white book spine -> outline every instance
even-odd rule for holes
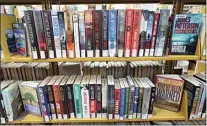
[[[142,107],[142,116],[141,114],[142,119],[146,119],[148,117],[148,113],[149,107],[150,97],[149,97],[151,94],[151,88],[144,88],[143,102]]]
[[[85,85],[82,85],[81,91],[82,103],[83,114],[83,118],[90,118],[90,114],[89,101],[89,93],[88,89],[86,89]]]
[[[74,32],[74,36],[75,46],[75,55],[76,57],[80,57],[80,53],[79,40],[79,35],[78,22],[78,15],[74,14],[73,17]]]
[[[9,93],[10,92],[5,92],[3,91],[2,93],[4,105],[5,105],[6,114],[9,122],[13,121],[14,120],[13,117],[14,113],[13,115],[11,104],[12,104],[11,101],[14,100],[10,98]]]
[[[107,100],[108,96],[107,95],[108,90],[106,89],[108,89],[107,85],[108,87],[106,80],[102,80],[103,85],[102,86],[102,118],[107,118],[107,102],[108,104]]]

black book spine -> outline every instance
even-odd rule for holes
[[[108,111],[109,117],[107,118],[111,119],[112,118],[113,120],[114,116],[114,107],[115,99],[114,95],[115,97],[114,89],[115,89],[114,85],[108,85],[108,95],[109,93],[108,98]]]
[[[102,47],[101,45],[102,49],[102,55],[100,56],[108,56],[108,52],[104,52],[103,50],[107,51],[108,49],[108,28],[107,30],[108,26],[108,21],[107,23],[108,19],[108,10],[102,10],[102,28],[101,26],[102,30],[101,29],[102,33],[102,43],[101,41]]]
[[[31,47],[32,55],[34,59],[38,59],[40,58],[40,54],[38,46],[37,37],[35,29],[35,25],[34,21],[33,12],[32,10],[28,10],[24,12],[25,20],[27,28],[27,30],[28,34],[31,45]]]
[[[52,85],[47,85],[47,89],[49,102],[50,108],[51,112],[50,110],[51,113],[50,113],[52,117],[52,119],[56,119],[57,117],[56,112],[55,99],[54,101],[53,89]]]
[[[90,99],[89,97],[90,101],[90,108],[91,118],[95,118],[96,116],[96,104],[95,91],[95,84],[89,84],[89,93],[90,91],[89,95]]]
[[[67,113],[70,119],[71,118],[75,118],[75,108],[74,104],[73,91],[73,85],[71,84],[69,85],[65,85],[65,91],[67,95],[66,96],[66,102],[67,106],[66,104]]]
[[[101,92],[102,88],[101,84],[97,84],[99,85],[96,85],[96,91],[95,89],[96,93],[95,97],[96,95],[97,107],[97,117],[100,118],[101,118],[102,110],[102,90]]]
[[[17,49],[15,40],[13,30],[8,30],[10,29],[6,30],[6,34],[4,35],[6,35],[7,43],[8,48],[10,53],[17,53]]]
[[[155,99],[155,97],[156,87],[151,87],[151,94],[150,98],[151,96],[149,105],[148,118],[150,116],[151,118],[153,111],[153,106]]]

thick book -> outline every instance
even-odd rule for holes
[[[120,87],[119,80],[118,79],[114,79],[115,89],[114,93],[115,99],[114,98],[115,102],[114,107],[115,105],[114,111],[115,109],[114,114],[114,119],[119,119],[120,117],[119,113],[120,115]]]
[[[40,58],[43,59],[47,58],[47,51],[45,37],[43,26],[42,17],[41,11],[34,10],[33,12],[35,27],[37,39],[39,51],[40,51]]]
[[[44,120],[45,121],[49,121],[51,118],[50,112],[49,101],[47,93],[48,93],[46,87],[46,86],[52,78],[53,77],[48,77],[44,79],[41,83],[41,84],[38,85],[38,93],[41,110],[42,116]]]
[[[7,43],[8,49],[11,54],[16,54],[17,52],[16,41],[15,40],[14,33],[12,29],[7,29],[5,34]]]
[[[173,27],[171,41],[170,50],[170,54],[175,55],[193,55],[195,54],[198,38],[198,34],[199,36],[202,20],[202,14],[179,14],[175,15]]]
[[[161,9],[160,12],[160,18],[158,28],[156,42],[155,47],[154,56],[163,56],[163,51],[165,43],[166,35],[168,24],[168,19],[170,14],[170,10],[168,9]]]
[[[118,57],[123,57],[124,52],[125,36],[125,24],[126,10],[122,9],[121,9],[117,11],[119,12],[118,13],[117,17],[118,15],[117,22],[117,43]]]
[[[139,87],[135,79],[133,77],[133,80],[135,87],[134,99],[133,110],[133,118],[137,118],[138,108],[138,99],[139,91]]]
[[[133,117],[133,111],[134,101],[135,87],[134,83],[131,77],[129,76],[127,76],[127,81],[129,85],[129,94],[128,98],[129,96],[128,103],[128,119],[132,119]]]
[[[37,37],[35,29],[35,23],[33,15],[33,11],[31,10],[26,10],[28,11],[24,11],[25,21],[27,29],[27,31],[29,39],[31,45],[32,57],[34,59],[38,59],[40,58],[40,54],[38,46]]]
[[[64,16],[64,12],[57,12],[58,20],[59,23],[60,37],[61,50],[62,58],[66,58],[67,57],[66,50],[66,38],[65,27]]]
[[[108,47],[109,55],[110,57],[114,57],[116,56],[117,42],[117,10],[109,10],[108,17]]]
[[[126,24],[125,31],[125,37],[124,52],[124,57],[129,57],[130,55],[130,46],[132,42],[132,37],[133,23],[134,10],[132,9],[127,9],[126,12],[126,21],[125,26]]]
[[[89,87],[90,75],[84,75],[81,82],[81,91],[82,103],[83,117],[84,118],[88,118],[86,119],[90,118],[90,111],[89,100],[90,102],[89,95]]]
[[[148,16],[148,22],[146,32],[146,36],[145,49],[144,54],[145,52],[144,56],[149,56],[151,46],[152,40],[153,25],[154,21],[154,12],[153,11],[149,11],[149,16],[148,14],[149,18]]]
[[[160,14],[158,13],[154,13],[154,21],[153,25],[152,38],[150,48],[150,52],[149,56],[154,56],[154,52],[156,43],[157,34],[159,21]]]
[[[102,79],[102,118],[105,118],[106,120],[108,111],[107,112],[108,109],[108,105],[107,107],[108,103],[108,87],[107,80],[106,79]]]
[[[96,110],[97,106],[95,105],[97,105],[97,101],[95,97],[95,86],[97,81],[96,77],[97,79],[97,75],[91,75],[90,81],[89,84],[89,88],[90,96],[89,94],[90,98],[90,117],[92,118],[96,118],[96,112],[97,114]]]
[[[156,84],[155,82],[156,87],[155,102],[155,106],[161,108],[176,112],[180,110],[181,100],[183,91],[184,81],[178,76],[180,75],[166,74],[164,75],[157,75],[156,78]],[[170,90],[172,92],[172,96],[176,96],[174,97],[170,97],[168,90]]]
[[[73,32],[74,32],[73,27],[73,16],[72,18],[73,13],[72,10],[68,10],[64,12],[64,20],[65,24],[66,36],[66,43],[67,53],[67,57],[72,58],[74,58],[75,52],[74,53],[75,49],[74,39]]]
[[[81,90],[81,81],[83,76],[82,75],[78,75],[76,78],[76,79],[73,85],[73,93],[74,97],[75,111],[76,118],[80,118],[79,119],[83,117],[82,106]]]
[[[45,34],[45,42],[46,40],[48,58],[55,58],[56,56],[55,49],[55,45],[53,35],[52,19],[51,15],[51,11],[45,10],[43,10],[42,13],[43,24],[44,24],[43,26]]]
[[[74,35],[75,49],[75,57],[79,58],[80,56],[80,50],[79,37],[79,33],[78,18],[78,14],[73,14],[73,21],[74,31]]]
[[[101,23],[102,19],[102,11],[100,10],[94,10],[92,11],[93,17],[93,34],[94,38],[93,36],[94,49],[95,53],[95,57],[100,57],[102,52],[102,42],[101,44],[102,40],[102,27]]]
[[[55,45],[56,58],[61,58],[62,57],[61,50],[60,35],[60,28],[58,19],[58,15],[56,10],[52,10],[51,12],[52,22],[53,33],[53,37]]]
[[[124,114],[124,119],[128,119],[128,111],[129,97],[129,84],[128,84],[126,79],[125,78],[121,79],[123,80],[125,88],[125,101]]]
[[[101,79],[101,75],[97,75],[97,80],[95,88],[95,96],[97,105],[96,106],[97,114],[97,118],[101,118],[102,112],[102,88],[101,83],[102,85]]]
[[[85,15],[85,22],[86,36],[86,41],[87,53],[87,57],[94,57],[94,50],[93,35],[93,22],[94,24],[93,19],[92,10],[86,10],[84,11]]]
[[[112,75],[108,75],[107,77],[108,87],[108,119],[113,119],[114,117],[114,104],[115,102],[114,97],[115,99],[114,95],[114,91],[115,87],[114,82],[114,77]]]
[[[122,78],[119,78],[120,90],[120,109],[119,107],[120,110],[119,115],[119,119],[122,120],[124,119],[125,103],[125,87],[124,82]]]
[[[102,10],[102,23],[101,21],[102,25],[102,43],[101,41],[102,45],[102,57],[107,57],[108,55],[108,10]]]
[[[86,37],[85,33],[86,35],[85,28],[85,24],[84,15],[84,11],[80,11],[82,12],[79,12],[79,32],[80,46],[80,53],[81,57],[86,57]]]

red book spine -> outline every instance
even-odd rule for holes
[[[114,110],[115,119],[119,119],[119,115],[120,107],[119,108],[120,102],[120,89],[115,89],[115,112]]]
[[[139,39],[140,28],[141,22],[140,24],[141,20],[141,15],[142,17],[141,12],[142,14],[141,10],[134,10],[133,26],[133,28],[132,32],[133,30],[132,35],[133,33],[132,37],[131,52],[131,57],[136,57],[138,53]]]
[[[130,55],[130,46],[132,39],[132,35],[133,21],[134,10],[132,9],[127,9],[126,12],[126,21],[125,36],[125,40],[124,55],[125,57],[129,57]]]
[[[58,115],[58,119],[62,119],[62,105],[60,100],[59,87],[58,85],[53,85],[54,95],[55,102],[56,106],[56,111],[57,113],[56,114]]]
[[[150,56],[154,56],[154,51],[156,43],[157,34],[159,21],[160,14],[158,13],[154,13],[154,20],[153,29],[152,36],[152,40],[150,48]]]

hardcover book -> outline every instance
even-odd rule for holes
[[[169,75],[165,74],[167,75],[157,75],[156,78],[156,88],[155,101],[155,105],[160,108],[166,109],[171,111],[175,111],[176,112],[180,110],[180,106],[182,95],[183,90],[184,82],[179,76],[180,75]],[[170,91],[172,95],[169,95],[169,93]],[[174,96],[175,97],[170,97],[170,96]]]
[[[97,105],[96,109],[97,107],[97,118],[101,118],[102,112],[102,90],[101,92],[102,88],[101,83],[102,85],[101,79],[101,75],[97,75],[97,80],[95,90],[95,96],[97,104],[96,107]]]
[[[73,14],[73,19],[74,31],[74,35],[75,49],[75,57],[78,57],[76,58],[80,57],[80,53],[79,40],[79,34],[78,21],[78,14]]]
[[[113,119],[114,117],[114,104],[115,102],[114,97],[115,99],[114,94],[114,87],[115,89],[114,82],[114,77],[112,75],[108,75],[107,77],[108,85],[108,119]]]
[[[107,80],[106,79],[102,79],[102,118],[107,118],[107,113],[108,113],[107,109],[108,105],[107,107],[108,103],[108,99],[107,101],[108,97],[107,95],[108,95],[107,91],[108,93],[108,87]]]
[[[102,45],[102,55],[103,57],[107,57],[108,55],[108,10],[102,10],[102,43],[101,41]]]
[[[133,107],[133,118],[137,118],[138,108],[138,98],[139,92],[139,88],[138,84],[137,84],[135,79],[133,77],[133,80],[135,87],[134,102]]]
[[[117,79],[114,80],[115,86],[115,103],[114,107],[115,105],[114,117],[115,119],[119,119],[120,117],[119,112],[120,114],[120,87],[119,80]]]
[[[123,82],[124,82],[125,90],[125,102],[124,115],[124,119],[128,119],[128,111],[129,97],[129,84],[128,84],[126,79],[124,78],[122,78]]]
[[[82,11],[83,12],[79,12],[79,33],[80,37],[79,35],[80,41],[80,45],[81,57],[86,57],[86,38],[85,33],[86,35],[85,30],[85,23],[84,16],[84,12]]]
[[[125,86],[122,78],[119,78],[120,88],[120,111],[119,116],[120,114],[119,119],[122,120],[124,119],[125,103]]]
[[[177,14],[179,15],[175,15],[173,27],[173,30],[171,40],[171,44],[170,48],[172,56],[173,55],[194,55],[195,53],[196,48],[197,44],[198,36],[199,35],[202,21],[202,14]]]
[[[129,76],[127,76],[127,81],[129,85],[129,94],[128,98],[129,96],[128,103],[128,119],[132,119],[133,117],[133,112],[134,98],[135,90],[135,86],[133,82],[131,77]]]
[[[90,99],[90,117],[92,118],[96,118],[96,113],[97,107],[96,104],[97,106],[97,101],[95,97],[95,86],[97,81],[96,77],[97,79],[97,75],[91,75],[91,76],[89,84]]]

